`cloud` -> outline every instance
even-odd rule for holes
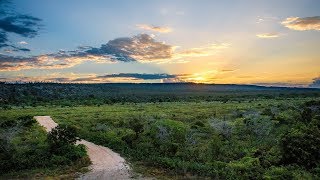
[[[24,45],[29,44],[25,41],[21,41],[17,43],[20,44]]]
[[[167,74],[163,73],[162,74],[152,73],[128,73],[108,74],[104,75],[88,74],[76,74],[72,73],[64,74],[58,73],[54,73],[52,74],[41,76],[34,76],[32,77],[22,76],[7,78],[0,78],[2,80],[9,82],[17,82],[15,81],[24,82],[31,82],[35,81],[50,82],[71,83],[69,82],[78,83],[96,83],[117,82],[139,82],[159,80],[161,81],[163,80],[170,81],[170,79],[173,79],[177,77],[176,75]]]
[[[181,82],[209,83],[215,82],[219,78],[219,71],[215,70],[207,71],[197,73],[189,74],[178,74],[156,73],[127,73],[107,74],[103,75],[91,74],[85,74],[63,73],[55,73],[38,76],[29,77],[22,74],[18,76],[13,77],[4,77],[1,80],[8,82],[17,82],[15,81],[24,82],[32,82],[36,81],[49,82],[74,83],[103,83],[126,82],[124,83],[132,82],[134,83],[153,82],[176,83]]]
[[[153,80],[159,80],[162,82],[169,83],[186,82],[207,83],[211,83],[212,81],[218,73],[218,71],[214,70],[210,71],[208,71],[199,73],[189,74],[168,74],[164,73],[160,74],[150,74],[132,73],[128,73],[110,74],[99,76],[94,77],[82,79],[81,80],[87,81],[112,82],[137,82],[135,81],[141,82]],[[79,81],[80,79],[76,79],[73,81]]]
[[[117,38],[112,40],[98,48],[90,47],[82,47],[76,50],[72,51],[60,51],[56,53],[42,55],[30,57],[18,57],[14,56],[0,55],[0,71],[16,70],[38,68],[51,69],[66,68],[74,66],[81,63],[85,61],[93,61],[101,63],[107,63],[121,61],[125,62],[140,61],[151,61],[163,59],[170,59],[173,53],[173,49],[172,46],[164,44],[165,43],[155,41],[150,35],[144,34],[140,34],[133,37],[121,38]]]
[[[313,81],[309,86],[309,87],[314,88],[320,88],[320,77],[316,78],[314,78]]]
[[[320,16],[315,16],[311,17],[306,17],[302,18],[298,17],[292,17],[286,18],[283,22],[282,20],[281,24],[290,29],[301,31],[310,30],[320,30]]]
[[[0,10],[1,14],[0,23],[0,48],[7,47],[7,48],[11,48],[17,51],[29,51],[28,49],[22,48],[17,47],[10,43],[8,36],[10,34],[15,34],[23,37],[30,38],[34,38],[37,34],[38,36],[39,31],[41,28],[41,19],[28,15],[15,12],[13,8],[11,6],[7,5],[9,1],[1,0],[0,1]]]
[[[163,79],[174,78],[178,77],[176,75],[164,74],[147,74],[131,73],[121,73],[117,74],[110,74],[102,76],[98,76],[98,78],[113,78],[117,77],[124,78],[132,78],[137,79],[150,80]]]
[[[123,62],[140,62],[145,63],[145,62],[168,63],[183,63],[187,62],[182,58],[191,57],[196,57],[209,56],[229,47],[229,44],[225,43],[217,43],[197,48],[192,48],[178,51],[176,46],[174,46],[157,41],[151,35],[145,34],[140,34],[130,37],[117,38],[99,46],[101,47],[81,46],[75,50],[69,51],[61,50],[55,53],[48,54],[44,54],[36,56],[27,57],[8,55],[0,55],[0,71],[16,71],[24,69],[54,69],[69,68],[87,61],[92,61],[96,63],[115,63],[120,61]],[[29,51],[29,49],[23,48],[19,48],[20,51]]]
[[[268,39],[276,38],[280,36],[280,34],[278,33],[263,33],[255,35],[259,38]]]
[[[41,20],[32,16],[26,15],[16,15],[14,16],[10,16],[0,19],[0,28],[3,32],[10,33],[14,33],[22,36],[31,38],[36,36],[37,35],[40,28],[39,25],[39,21],[41,21]]]
[[[36,56],[29,57],[13,56],[4,55],[0,54],[0,71],[17,71],[25,69],[60,69],[69,68],[82,63],[85,61],[94,61],[100,63],[101,63],[102,60],[104,63],[112,63],[112,59],[106,59],[106,57],[98,56],[89,56],[91,55],[81,57],[81,56],[60,55],[58,54],[48,54]]]
[[[141,29],[145,30],[158,32],[161,33],[167,33],[172,32],[172,29],[168,27],[164,27],[151,25],[143,24],[137,24],[136,26]]]
[[[167,59],[171,58],[173,51],[173,47],[162,42],[158,42],[151,36],[147,34],[139,34],[133,37],[117,38],[110,41],[106,44],[104,44],[99,48],[93,48],[84,52],[92,55],[111,55],[115,60],[127,62],[130,61],[150,61],[163,59]]]
[[[5,42],[7,42],[8,41],[7,36],[8,35],[4,32],[0,31],[0,48],[6,46]]]

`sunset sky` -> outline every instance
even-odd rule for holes
[[[204,0],[123,0],[57,0],[53,1],[45,0],[0,0],[0,81],[43,81],[85,83],[116,82],[184,82],[238,84],[250,84],[284,86],[320,87],[320,0],[232,0],[228,1]]]

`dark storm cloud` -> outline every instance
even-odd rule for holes
[[[130,78],[146,80],[152,80],[163,79],[174,78],[178,77],[176,75],[166,74],[148,74],[130,73],[120,73],[118,74],[110,74],[101,76],[97,76],[97,78]]]

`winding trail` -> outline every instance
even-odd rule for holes
[[[76,143],[78,144],[82,144],[86,146],[88,155],[92,163],[89,168],[91,171],[79,177],[79,179],[88,180],[94,179],[101,180],[123,180],[132,179],[130,173],[130,169],[123,158],[118,154],[114,152],[110,149],[106,147],[95,144],[84,140],[81,140]],[[46,131],[49,132],[59,124],[55,123],[50,116],[36,116],[34,117],[41,126],[45,127]]]

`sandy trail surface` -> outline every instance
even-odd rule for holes
[[[81,140],[76,143],[79,144],[84,144],[87,148],[87,152],[92,164],[89,168],[91,171],[81,176],[79,179],[91,180],[92,179],[103,180],[101,179],[114,180],[122,180],[131,179],[131,175],[129,166],[128,166],[123,158],[118,154],[114,152],[110,149],[106,147],[97,145],[93,143],[83,140]],[[35,116],[34,117],[40,125],[44,126],[47,132],[51,131],[55,127],[59,124],[54,122],[50,116]]]

